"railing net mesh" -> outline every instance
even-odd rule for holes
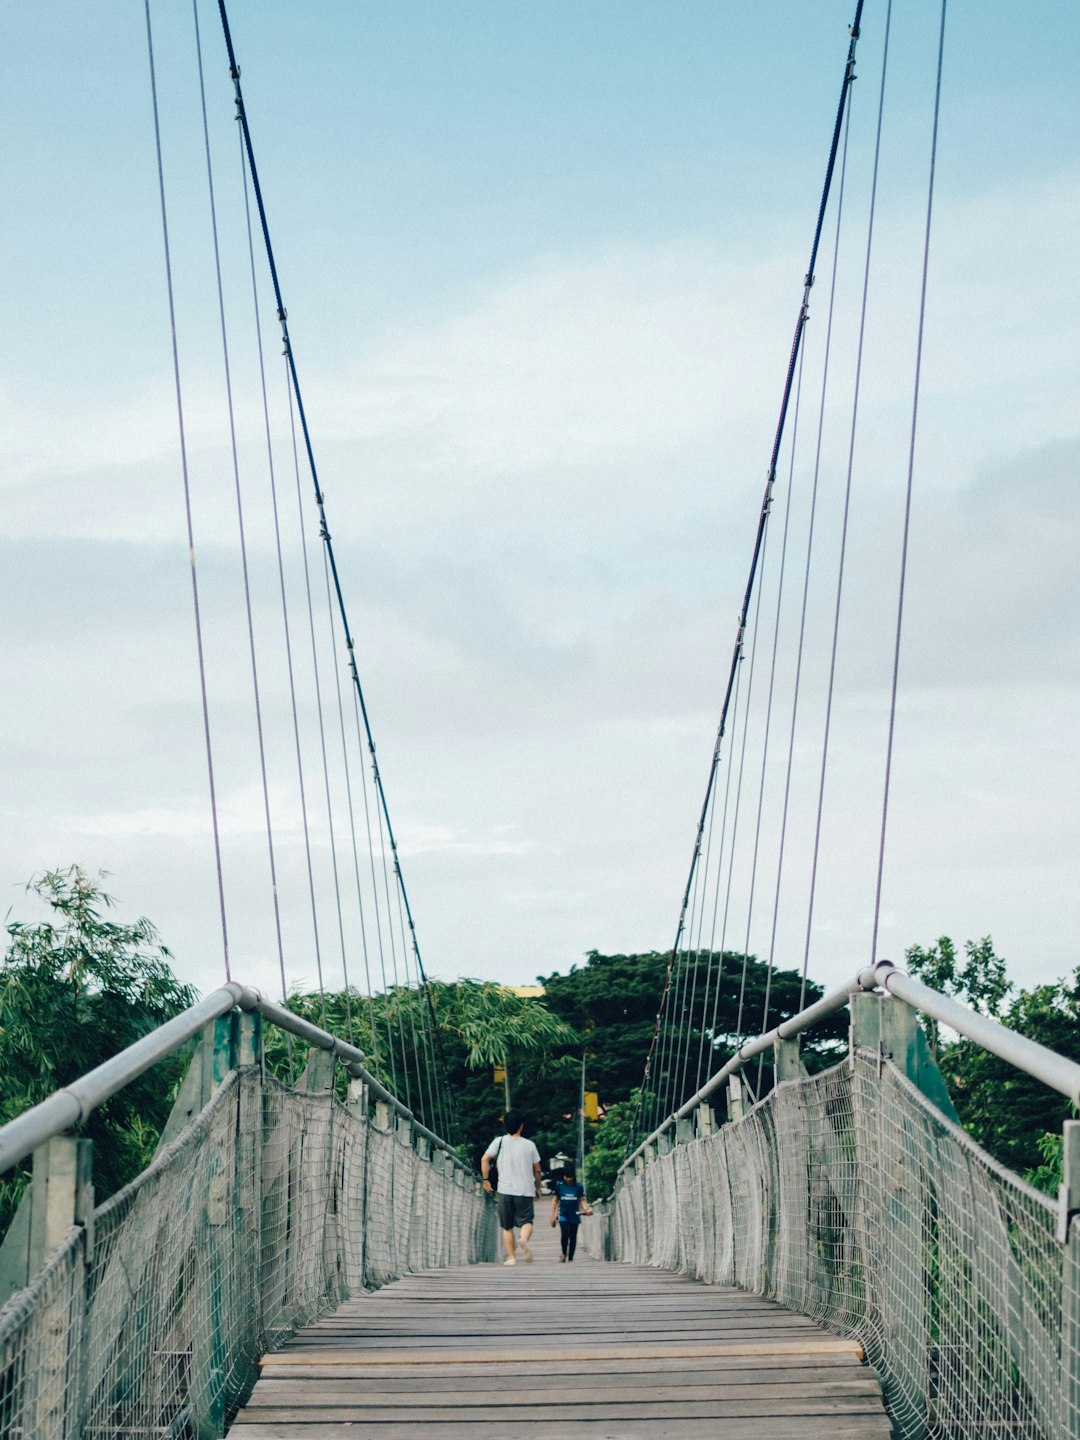
[[[606,1258],[679,1270],[711,1283],[732,1284],[769,1297],[860,1343],[879,1375],[898,1440],[968,1440],[975,1435],[1041,1440],[1080,1436],[1078,1333],[1080,1329],[1077,1242],[1062,1246],[1055,1237],[1056,1205],[992,1159],[945,1117],[892,1065],[860,1050],[854,1059],[812,1078],[781,1084],[742,1119],[707,1137],[679,1145],[632,1177],[585,1231]]]
[[[347,1111],[329,1095],[288,1090],[254,1069],[232,1073],[209,1104],[136,1181],[98,1208],[88,1232],[77,1228],[36,1278],[0,1311],[0,1437],[4,1440],[126,1440],[219,1436],[255,1380],[258,1359],[300,1327],[340,1303],[412,1270],[493,1259],[497,1235],[493,1207],[467,1183],[430,1163],[398,1137]]]

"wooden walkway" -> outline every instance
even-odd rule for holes
[[[886,1440],[891,1433],[873,1371],[860,1362],[859,1349],[773,1303],[731,1289],[707,1286],[663,1271],[598,1263],[579,1253],[574,1265],[559,1264],[555,1233],[546,1227],[534,1236],[535,1263],[510,1267],[487,1265],[413,1275],[352,1302],[302,1331],[281,1350],[264,1358],[256,1389],[229,1431],[230,1440],[411,1440],[423,1433],[432,1440],[536,1440],[562,1434],[569,1440],[756,1440],[756,1436],[787,1440]]]

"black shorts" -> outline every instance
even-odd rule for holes
[[[508,1230],[528,1224],[532,1224],[534,1220],[534,1197],[500,1193],[497,1198],[500,1228]]]

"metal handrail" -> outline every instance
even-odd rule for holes
[[[861,970],[854,980],[764,1033],[746,1042],[695,1094],[660,1124],[620,1165],[620,1174],[679,1121],[687,1118],[729,1078],[753,1058],[771,1048],[777,1040],[791,1038],[848,1004],[852,993],[880,989],[904,1001],[1070,1099],[1076,1105],[1080,1105],[1080,1065],[921,982],[886,959]]]
[[[258,989],[231,982],[207,996],[78,1079],[59,1090],[0,1128],[0,1175],[48,1141],[86,1118],[90,1112],[156,1063],[175,1052],[210,1023],[235,1008],[260,1014],[266,1021],[335,1056],[351,1076],[362,1081],[374,1095],[434,1146],[448,1155],[456,1166],[471,1175],[473,1170],[459,1158],[450,1144],[416,1119],[411,1110],[364,1067],[365,1053],[316,1025],[265,999]]]

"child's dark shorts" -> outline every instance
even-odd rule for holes
[[[534,1220],[534,1197],[499,1193],[497,1198],[500,1228],[508,1230],[528,1224],[532,1224]]]

